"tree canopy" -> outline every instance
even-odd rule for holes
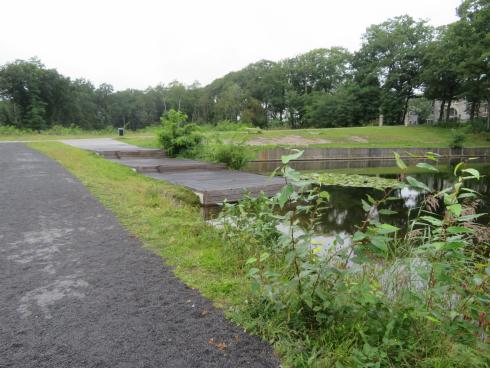
[[[172,109],[184,112],[193,123],[216,123],[223,120],[247,122],[260,127],[283,125],[294,128],[351,126],[373,123],[381,113],[386,124],[403,124],[407,112],[415,106],[427,106],[426,102],[413,104],[411,100],[423,98],[427,101],[441,100],[442,108],[438,120],[448,119],[452,102],[463,97],[469,102],[471,118],[477,118],[481,103],[490,104],[490,0],[463,0],[458,9],[459,21],[435,29],[422,20],[418,20],[406,15],[393,18],[366,28],[359,51],[353,52],[341,47],[321,48],[279,61],[262,60],[217,79],[205,87],[198,84],[185,85],[177,81],[148,88],[144,91],[131,89],[116,92],[110,84],[93,85],[90,81],[65,77],[53,69],[48,69],[37,59],[19,60],[0,66],[0,124],[35,130],[41,130],[56,125],[68,126],[72,124],[85,129],[97,129],[120,126],[136,129],[159,122],[160,117]]]

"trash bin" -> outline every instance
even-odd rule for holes
[[[124,128],[118,128],[118,135],[120,136],[124,136]]]

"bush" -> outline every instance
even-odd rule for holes
[[[161,118],[162,129],[158,135],[158,141],[163,149],[169,157],[174,157],[178,155],[184,154],[193,150],[201,143],[202,137],[197,133],[198,127],[194,124],[187,122],[187,115],[181,112],[171,109],[167,114],[167,115]]]
[[[0,125],[0,135],[9,136],[19,136],[32,133],[32,130],[28,129],[18,129],[17,127],[9,125]]]
[[[481,119],[476,119],[470,122],[470,132],[474,133],[478,133],[489,132],[489,130],[487,128],[487,124],[486,119],[483,119],[479,118]]]
[[[465,135],[461,133],[456,133],[458,134],[454,134],[450,142],[449,147],[453,149],[459,149],[463,148],[463,144],[466,139],[466,137]]]
[[[287,126],[286,122],[276,119],[272,119],[268,124],[267,128],[270,129],[285,129]]]
[[[437,122],[433,125],[436,127],[437,127],[445,129],[458,129],[465,125],[458,120],[449,120],[451,121],[447,121]]]
[[[226,164],[226,166],[233,169],[238,170],[242,168],[253,158],[253,153],[245,145],[241,144],[218,144],[211,148],[211,151],[209,155],[211,160],[217,162]]]
[[[456,184],[437,192],[410,176],[401,175],[399,184],[389,189],[377,200],[369,196],[361,203],[366,216],[349,241],[338,239],[330,246],[324,246],[317,231],[323,206],[327,205],[329,196],[321,187],[288,166],[288,162],[299,157],[301,152],[282,157],[281,173],[287,180],[287,185],[273,198],[246,198],[244,202],[225,206],[222,216],[225,244],[230,255],[244,260],[243,267],[250,277],[253,295],[244,307],[241,321],[250,329],[274,342],[284,351],[285,365],[307,367],[487,367],[490,363],[488,304],[490,273],[487,251],[489,245],[478,238],[479,229],[487,229],[475,222],[478,198],[474,191],[465,189],[466,181],[481,179],[478,171],[459,165],[455,168]],[[385,208],[395,192],[408,187],[418,189],[423,197],[417,218],[401,229],[380,221],[376,213],[393,213]],[[397,156],[397,163],[403,174],[407,165]],[[438,169],[424,162],[420,167],[433,171]],[[300,223],[297,218],[301,215],[305,217]],[[279,224],[284,233],[278,233]]]

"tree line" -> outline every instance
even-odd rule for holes
[[[382,23],[370,26],[363,35],[360,49],[353,53],[342,47],[315,50],[277,62],[263,60],[226,75],[205,86],[197,84],[185,85],[176,81],[166,85],[162,84],[142,90],[129,89],[116,92],[110,84],[102,84],[97,87],[85,79],[71,79],[60,74],[54,69],[47,69],[38,59],[20,60],[0,66],[0,124],[39,130],[58,124],[68,126],[73,124],[84,129],[97,129],[120,126],[136,129],[158,122],[160,117],[171,109],[182,111],[195,123],[215,123],[223,120],[247,122],[259,127],[276,126],[288,126],[293,128],[353,126],[373,123],[382,114],[386,124],[403,124],[408,111],[414,110],[423,115],[428,113],[428,104],[422,101],[440,100],[443,106],[436,120],[443,121],[449,119],[452,102],[463,97],[468,101],[471,119],[478,118],[481,104],[490,104],[490,0],[464,0],[457,9],[458,21],[438,28],[431,27],[425,20],[418,20],[406,15],[389,19]]]

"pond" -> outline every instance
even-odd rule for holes
[[[362,208],[361,200],[366,198],[368,194],[376,199],[382,197],[383,192],[372,188],[366,188],[331,186],[326,186],[325,190],[329,192],[331,198],[327,209],[323,212],[320,224],[317,230],[322,236],[323,243],[327,245],[335,240],[337,235],[347,241],[364,219],[366,214]],[[381,221],[403,228],[407,225],[409,218],[413,216],[422,196],[417,190],[407,188],[402,190],[398,190],[393,194],[400,199],[392,202],[386,208],[397,211],[397,215],[379,216]],[[374,163],[364,163],[365,167],[351,167],[358,163],[344,162],[344,168],[333,170],[317,170],[319,162],[314,162],[310,165],[306,162],[301,162],[296,168],[305,171],[350,173],[391,178],[397,178],[398,168],[391,166],[373,167]],[[445,162],[438,165],[439,173],[429,172],[410,166],[411,175],[431,188],[438,190],[445,188],[454,183],[455,179],[453,173],[455,162]],[[469,165],[480,171],[482,177],[479,181],[473,180],[468,182],[467,186],[481,194],[481,202],[478,209],[479,213],[490,213],[490,162],[476,162]],[[479,219],[482,224],[489,224],[490,216],[486,215]],[[257,172],[262,170],[257,170],[249,166],[249,170]],[[274,168],[278,165],[275,163]]]

